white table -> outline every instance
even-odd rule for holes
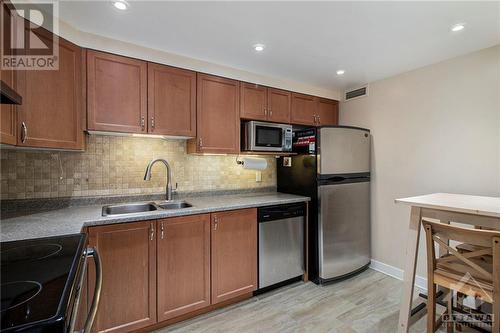
[[[442,193],[431,194],[413,197],[396,199],[396,203],[405,204],[411,206],[410,219],[404,271],[403,290],[399,319],[398,332],[408,332],[410,324],[410,316],[414,287],[416,266],[421,225],[421,218],[431,218],[439,220],[443,223],[455,222],[477,226],[492,228],[500,230],[500,197],[489,197]]]

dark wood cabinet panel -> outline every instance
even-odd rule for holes
[[[74,149],[84,149],[84,135],[82,121],[85,108],[85,92],[84,85],[85,75],[84,71],[85,65],[84,51],[79,47],[59,37],[59,52],[58,59],[60,67],[56,70],[37,70],[17,71],[17,87],[23,98],[23,103],[18,107],[18,128],[17,145],[21,146],[51,148]],[[45,30],[38,29],[37,36],[48,43],[51,33]]]
[[[212,297],[212,305],[253,291],[257,289],[257,210],[253,208],[239,210],[215,213],[211,214],[211,239],[212,269],[211,273]]]
[[[273,122],[286,123],[290,123],[291,97],[291,93],[288,91],[271,88],[268,88],[267,99],[267,104],[268,120]]]
[[[157,250],[158,276],[158,321],[167,320],[205,307],[210,305],[210,214],[205,214],[158,220]]]
[[[194,137],[196,134],[196,72],[156,64],[148,63],[148,132],[153,134]]]
[[[198,73],[197,76],[197,139],[188,141],[188,152],[203,153],[238,153],[240,149],[239,145],[240,139],[239,94],[239,81]]]
[[[316,113],[317,108],[316,97],[308,95],[300,94],[296,93],[292,93],[291,100],[291,123],[294,124],[311,125],[315,125]]]
[[[245,119],[258,120],[267,120],[267,88],[256,84],[241,82],[240,85],[240,117]]]
[[[103,278],[101,298],[97,316],[94,325],[93,332],[128,332],[151,325],[156,322],[156,221],[149,221],[100,226],[89,228],[89,246],[97,248],[101,256],[103,271]],[[89,291],[92,296],[95,283],[95,270],[92,262],[89,267]]]
[[[318,106],[317,110],[318,114],[318,121],[319,125],[338,125],[338,101],[320,98],[318,100]]]
[[[16,105],[8,104],[0,104],[0,143],[6,144],[15,145],[17,141],[17,128],[16,123],[17,125]],[[12,89],[17,90],[17,87],[15,74],[16,72],[12,70],[8,71],[3,69],[0,74],[2,81],[11,87]]]
[[[147,133],[147,62],[139,60],[111,54],[89,50],[87,54],[87,102],[88,106],[87,119],[89,130],[125,132],[134,133]]]
[[[0,104],[0,143],[15,145],[17,140],[16,135],[17,123],[16,114],[16,106],[8,104]],[[16,75],[16,71],[12,70],[0,70],[0,79],[11,88],[17,91]],[[9,27],[13,18],[12,18],[9,6],[6,2],[2,2],[2,31],[9,31]],[[5,43],[11,43],[10,38],[12,36],[3,36]]]

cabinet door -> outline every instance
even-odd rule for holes
[[[321,125],[338,125],[338,101],[320,98],[318,100],[318,123]]]
[[[147,221],[143,222],[119,224],[93,227],[89,228],[89,245],[98,249],[102,262],[102,274],[103,278],[101,298],[97,316],[94,325],[93,332],[129,332],[156,323],[156,242],[155,227],[156,221]],[[91,263],[89,267],[89,289],[93,289],[95,282],[95,266]],[[94,290],[89,290],[91,296]]]
[[[258,120],[267,120],[267,99],[267,88],[256,84],[246,83],[241,82],[240,85],[240,117],[245,119]]]
[[[141,133],[147,133],[147,62],[139,60],[90,50],[87,53],[87,77],[88,111],[87,118],[89,130]]]
[[[313,96],[305,95],[296,93],[292,93],[291,100],[291,124],[314,125],[315,123],[316,111],[317,107],[316,102],[316,98]]]
[[[18,107],[18,137],[17,144],[21,146],[70,149],[84,149],[83,115],[85,108],[84,69],[84,53],[81,48],[59,37],[59,53],[58,57],[59,65],[59,70],[30,70],[17,72],[17,80],[19,92],[23,98],[23,103]],[[43,30],[36,33],[40,39],[48,41],[50,32]]]
[[[149,121],[148,132],[154,134],[178,136],[187,136],[194,137],[196,134],[196,73],[192,71],[180,69],[162,65],[148,63],[148,113]]]
[[[268,88],[268,104],[267,102],[268,120],[270,121],[282,123],[290,123],[291,96],[291,92],[277,89]]]
[[[16,143],[16,106],[8,104],[0,104],[0,143],[15,145]],[[0,70],[0,79],[11,88],[17,91],[17,86],[15,77],[16,71],[12,70]],[[2,31],[9,31],[9,27],[11,26],[11,22],[14,18],[10,14],[11,12],[8,4],[2,1]],[[3,38],[6,39],[4,43],[11,43],[10,37],[7,33]]]
[[[158,290],[158,321],[163,321],[210,305],[210,214],[205,214],[158,220],[157,250]]]
[[[238,153],[240,149],[239,144],[240,140],[239,99],[239,82],[234,80],[203,74],[197,74],[197,140],[188,145],[188,152],[225,153]]]
[[[211,217],[211,223],[212,227],[211,234],[212,240],[211,244],[212,262],[212,304],[218,303],[256,290],[257,286],[257,218],[256,214],[257,210],[255,208],[215,213]]]

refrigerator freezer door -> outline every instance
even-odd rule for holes
[[[343,184],[323,185],[319,187],[319,275],[322,280],[334,279],[353,272],[370,263],[370,185],[368,181]]]
[[[364,173],[370,172],[370,135],[368,131],[360,129],[337,127],[326,127],[319,130],[318,155],[318,174],[325,175],[341,174]]]

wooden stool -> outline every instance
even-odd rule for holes
[[[473,229],[468,229],[430,221],[423,219],[422,223],[426,234],[427,256],[428,299],[427,308],[428,312],[427,333],[435,332],[436,328],[435,316],[436,312],[436,285],[468,295],[472,296],[493,304],[493,328],[492,333],[500,333],[500,231],[496,231]],[[480,247],[468,252],[461,253],[448,245],[444,240],[453,240]],[[437,243],[449,252],[442,257],[436,258],[434,243]],[[451,300],[449,298],[447,312],[451,317],[452,313]],[[491,262],[483,260],[484,256],[491,256]],[[450,325],[447,330],[450,331]]]

